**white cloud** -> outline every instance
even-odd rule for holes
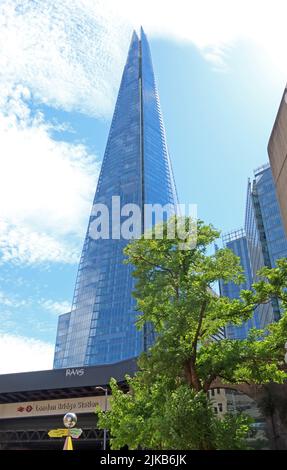
[[[29,90],[25,87],[19,85],[14,88],[7,86],[0,91],[0,139],[1,145],[0,176],[0,260],[24,263],[37,263],[53,261],[68,263],[77,262],[85,224],[90,210],[92,196],[95,189],[98,167],[94,156],[90,155],[85,145],[53,140],[51,135],[52,125],[44,121],[43,116],[38,113],[33,116],[26,102],[30,95]]]
[[[5,75],[5,79],[14,84],[22,83],[30,88],[36,100],[67,110],[79,110],[91,115],[101,116],[111,114],[132,28],[143,25],[149,35],[173,38],[177,40],[190,42],[197,46],[204,56],[214,64],[221,65],[226,51],[238,40],[248,41],[254,45],[258,45],[262,56],[266,56],[274,73],[279,72],[287,74],[287,59],[285,51],[287,36],[286,20],[287,6],[285,0],[216,0],[182,0],[178,2],[171,0],[146,0],[142,2],[131,0],[50,0],[49,2],[24,0],[2,0],[0,8],[0,78]]]
[[[12,262],[15,264],[34,264],[56,262],[71,264],[77,263],[79,255],[79,251],[76,246],[71,246],[63,240],[57,240],[55,236],[50,236],[44,233],[35,232],[29,227],[22,226],[18,224],[11,225],[0,220],[0,262]]]
[[[66,313],[70,311],[71,307],[71,303],[68,301],[56,301],[49,299],[51,300],[46,300],[39,302],[42,307],[51,312],[58,315]]]
[[[19,294],[8,294],[2,290],[0,290],[0,305],[7,307],[15,308],[22,307],[41,307],[48,311],[58,315],[69,312],[71,308],[71,302],[67,300],[61,300],[61,301],[53,299],[48,299],[42,298],[37,300],[32,297],[20,298]]]
[[[112,4],[120,17],[126,18],[131,25],[138,27],[141,23],[149,35],[172,38],[176,40],[193,43],[210,62],[221,65],[227,51],[238,41],[246,41],[253,46],[258,46],[258,53],[269,62],[273,73],[284,73],[287,77],[287,59],[285,49],[287,38],[286,18],[287,10],[286,0],[200,0],[182,0],[178,2],[171,0],[146,0],[142,2],[136,2],[132,0],[109,0],[108,5]]]
[[[28,302],[28,300],[26,299],[19,300],[19,297],[15,298],[8,295],[2,291],[0,291],[0,305],[4,305],[6,307],[16,307],[16,308],[25,306]]]
[[[31,371],[52,369],[54,348],[51,344],[28,337],[3,333],[0,333],[0,357],[6,359],[0,361],[0,373],[3,374],[9,373]]]
[[[82,226],[82,214],[87,212],[87,205],[91,205],[90,196],[94,188],[97,166],[95,159],[82,144],[74,144],[63,141],[56,141],[51,136],[52,126],[44,121],[40,113],[33,117],[23,98],[29,96],[29,89],[19,86],[14,89],[6,90],[5,96],[2,90],[2,101],[0,96],[0,126],[1,140],[0,179],[0,213],[2,218],[9,217],[11,223],[28,222],[32,219],[34,227],[55,228],[60,226],[63,233],[73,232]]]
[[[22,83],[29,87],[39,101],[68,110],[75,109],[98,115],[111,113],[114,97],[120,76],[123,54],[127,46],[122,40],[124,31],[127,26],[114,15],[112,4],[103,0],[55,0],[30,2],[30,0],[2,0],[0,7],[0,43],[1,47],[0,70],[11,83]],[[128,41],[128,33],[125,40]]]
[[[0,305],[9,306],[9,307],[14,306],[14,302],[2,292],[0,290]]]

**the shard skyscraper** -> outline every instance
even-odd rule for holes
[[[122,251],[128,241],[120,237],[112,237],[112,226],[109,238],[95,240],[91,235],[91,227],[96,215],[92,209],[79,266],[71,312],[59,317],[54,363],[54,368],[59,368],[107,364],[113,363],[138,356],[152,341],[152,333],[147,326],[144,332],[136,330],[135,321],[138,314],[135,310],[135,301],[131,295],[135,282],[132,276],[132,267],[123,263],[124,256]],[[141,28],[141,38],[134,32],[132,38],[115,108],[93,205],[101,203],[111,209],[113,197],[120,196],[121,207],[129,203],[137,204],[144,214],[143,207],[145,203],[175,206],[177,202],[175,186],[168,152],[149,46],[145,34]],[[141,218],[141,233],[145,223],[143,214]]]

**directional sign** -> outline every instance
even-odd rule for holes
[[[69,429],[53,429],[48,432],[49,437],[53,438],[58,437],[64,437],[68,436],[69,432]]]
[[[70,434],[72,438],[78,439],[82,433],[84,431],[80,428],[74,428],[70,429]]]

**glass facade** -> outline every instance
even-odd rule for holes
[[[275,187],[271,169],[268,163],[254,172],[255,180],[254,178],[252,193],[257,196],[259,206],[258,211],[260,211],[264,233],[263,244],[268,257],[265,262],[267,265],[267,261],[271,267],[276,267],[276,260],[287,256],[287,239],[285,234]]]
[[[276,260],[287,256],[287,241],[284,230],[271,169],[268,163],[254,171],[254,180],[248,182],[245,227],[247,237],[253,280],[257,282],[257,271],[263,266],[276,267]],[[269,323],[278,320],[280,316],[280,309],[277,301],[273,300],[270,304],[260,306],[259,311],[260,327],[263,328]]]
[[[141,209],[139,229],[141,234],[146,226],[143,208],[145,203],[169,205],[173,213],[177,202],[176,191],[167,146],[148,42],[142,29],[140,38],[133,34],[116,104],[88,227],[85,239],[77,276],[72,307],[66,333],[60,328],[61,316],[59,322],[54,361],[54,368],[109,364],[138,356],[153,340],[153,331],[147,324],[144,332],[136,330],[135,321],[138,314],[135,310],[135,299],[131,296],[134,285],[131,266],[124,264],[123,249],[129,241],[123,238],[118,227],[109,218],[109,237],[96,239],[91,236],[92,225],[98,215],[94,204],[104,204],[112,214],[113,196],[120,196],[120,204],[118,208],[113,205],[113,210],[118,212],[120,224],[127,218],[121,215],[121,208],[128,203],[137,204]],[[65,337],[65,342],[58,338],[60,330]]]
[[[242,229],[229,233],[223,236],[223,245],[233,251],[235,255],[239,257],[244,272],[245,282],[239,285],[232,282],[226,283],[220,282],[220,294],[232,299],[239,298],[241,289],[250,289],[252,284],[252,276],[247,241],[244,230]],[[249,328],[258,327],[259,323],[258,322],[257,312],[255,311],[253,317],[239,326],[236,326],[231,324],[226,327],[226,337],[230,339],[242,339],[246,338]]]
[[[55,358],[57,358],[58,363],[61,364],[63,360],[67,339],[71,312],[69,312],[59,316],[58,322],[57,333],[55,348]]]
[[[272,267],[276,267],[276,260],[287,256],[287,242],[282,221],[274,183],[272,173],[269,164],[266,164],[254,171],[254,180],[248,181],[246,207],[245,220],[245,231],[232,232],[224,237],[224,244],[240,257],[246,279],[246,282],[242,286],[237,286],[232,283],[220,283],[220,287],[221,295],[227,296],[231,298],[238,298],[241,289],[250,289],[253,283],[257,282],[258,278],[257,274],[258,270],[264,266]],[[239,327],[232,325],[228,326],[226,330],[227,337],[231,338],[245,338],[250,327],[265,328],[270,322],[277,321],[280,317],[280,309],[277,301],[275,298],[271,303],[261,305],[255,310],[253,318]]]

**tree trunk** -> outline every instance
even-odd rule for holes
[[[184,368],[186,379],[189,386],[193,389],[198,392],[202,390],[202,386],[198,377],[194,364],[192,359],[190,359],[186,361]]]
[[[265,417],[267,426],[267,435],[269,439],[272,450],[287,450],[287,384],[279,384],[273,383],[265,386],[262,394],[258,401],[256,400],[260,409]]]

